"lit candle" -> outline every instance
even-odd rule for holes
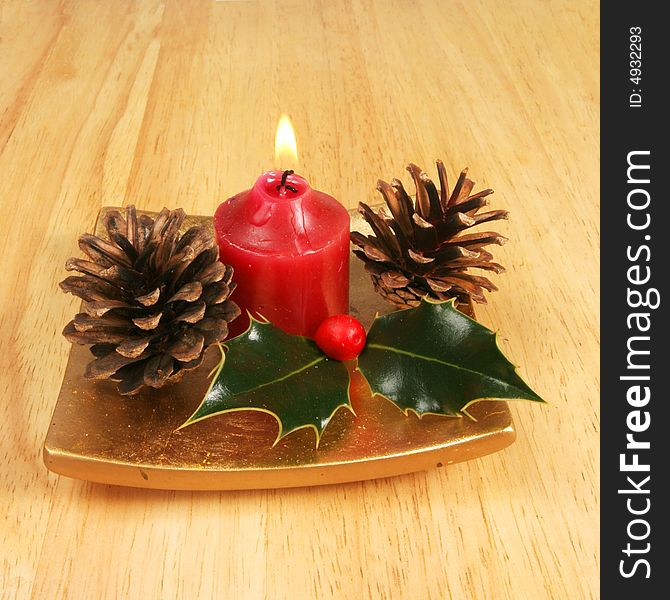
[[[263,317],[289,333],[312,337],[321,322],[330,315],[348,313],[349,303],[349,215],[345,208],[329,195],[311,188],[306,180],[290,170],[266,172],[259,177],[252,189],[239,193],[220,205],[215,213],[214,224],[221,260],[234,268],[234,281],[238,284],[232,298],[243,310],[243,316],[233,321],[232,334],[241,333],[248,325],[247,310],[256,317]]]

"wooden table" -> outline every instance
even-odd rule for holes
[[[3,224],[2,251],[0,382],[2,409],[0,513],[2,520],[0,588],[2,598],[239,598],[578,599],[596,597],[598,569],[598,138],[598,6],[596,2],[473,1],[261,2],[251,1],[33,2],[18,0],[0,6],[0,181]],[[432,172],[434,158],[443,157],[452,175],[466,165],[479,186],[496,188],[492,207],[511,209],[513,219],[499,228],[512,241],[495,252],[509,272],[495,279],[500,289],[479,312],[480,321],[501,332],[506,350],[550,405],[514,404],[518,441],[498,455],[421,474],[334,487],[237,493],[180,493],[116,488],[60,478],[45,471],[40,449],[63,376],[69,345],[59,334],[78,303],[57,290],[66,258],[77,253],[77,234],[90,229],[100,206],[132,202],[146,209],[180,206],[193,213],[212,213],[220,201],[251,184],[256,175],[273,164],[273,137],[281,112],[289,113],[296,127],[302,173],[352,208],[359,200],[376,201],[376,178],[407,177],[403,166],[412,160]]]

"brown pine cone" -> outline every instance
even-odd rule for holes
[[[508,218],[508,211],[496,210],[477,214],[480,209],[488,204],[487,196],[494,192],[489,188],[471,195],[475,183],[467,178],[467,169],[462,171],[451,193],[449,192],[446,171],[442,162],[438,160],[437,165],[440,183],[440,191],[419,167],[411,163],[407,168],[413,178],[416,189],[416,199],[412,200],[399,180],[395,179],[389,184],[380,180],[376,186],[383,196],[391,216],[382,209],[377,213],[364,203],[359,203],[359,211],[372,229],[374,235],[352,232],[350,241],[360,249],[354,250],[355,254],[364,261],[376,290],[390,302],[401,308],[417,306],[424,295],[438,301],[455,297],[460,304],[469,305],[470,300],[485,304],[484,290],[493,291],[498,289],[488,278],[467,272],[470,267],[500,273],[505,270],[501,265],[492,261],[493,255],[483,248],[490,244],[502,245],[507,239],[494,231],[467,233],[470,228],[486,222]]]
[[[79,238],[79,246],[89,259],[71,258],[66,262],[66,270],[80,272],[60,282],[60,288],[84,300],[82,310],[64,329],[63,334],[72,343],[90,344],[94,360],[87,365],[85,377],[93,379],[110,379],[119,383],[118,390],[123,395],[135,394],[145,386],[160,388],[168,381],[179,380],[185,371],[199,366],[207,346],[224,340],[228,333],[228,323],[240,314],[239,307],[229,297],[236,285],[231,282],[233,268],[218,261],[218,248],[211,232],[202,226],[194,226],[180,236],[179,231],[185,218],[185,211],[164,209],[153,219],[146,215],[137,215],[134,205],[125,209],[125,219],[119,211],[106,212],[103,220],[109,240],[86,233]]]

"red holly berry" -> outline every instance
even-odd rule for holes
[[[329,357],[340,361],[355,359],[360,353],[366,344],[366,333],[361,323],[355,318],[349,315],[335,315],[325,319],[316,330],[314,339],[321,350]]]

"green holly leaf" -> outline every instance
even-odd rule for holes
[[[306,426],[315,429],[317,446],[321,434],[336,411],[344,406],[352,410],[349,395],[349,375],[344,363],[330,359],[321,352],[313,341],[305,337],[290,335],[270,323],[264,323],[253,319],[247,332],[224,343],[225,352],[203,401],[194,413],[179,429],[226,412],[245,410],[256,410],[272,414],[279,422],[279,432],[274,444],[290,433]]]
[[[407,414],[411,410],[420,416],[427,413],[459,416],[471,404],[482,399],[521,399],[544,402],[521,378],[497,346],[496,334],[460,312],[454,307],[454,301],[434,302],[424,299],[418,307],[399,311],[376,318],[368,334],[366,346],[359,357],[359,367],[371,386],[372,391],[389,399]]]

